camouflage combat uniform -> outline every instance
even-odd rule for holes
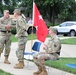
[[[5,45],[5,54],[3,55],[8,56],[9,56],[10,51],[11,39],[11,28],[10,30],[6,29],[5,25],[11,25],[11,18],[10,17],[6,19],[4,17],[0,18],[0,53],[2,53]]]
[[[18,61],[23,61],[24,60],[24,56],[23,51],[24,53],[26,43],[27,41],[27,37],[28,35],[26,31],[26,24],[24,18],[21,17],[23,16],[19,16],[17,20],[16,27],[18,38],[18,48],[16,52],[17,58],[18,56]]]
[[[17,19],[16,24],[16,29],[17,33],[16,33],[15,37],[18,38],[18,48],[16,52],[17,57],[19,62],[18,64],[15,64],[14,68],[17,69],[23,69],[24,65],[24,54],[25,46],[27,41],[27,37],[28,35],[26,29],[27,31],[26,21],[23,14],[23,17],[21,14],[21,10],[19,9],[15,9],[14,12],[14,17]]]
[[[48,75],[46,71],[45,64],[44,65],[45,60],[49,60],[47,59],[51,60],[55,60],[59,59],[60,52],[61,46],[60,40],[56,34],[54,37],[50,36],[52,37],[48,40],[47,47],[45,50],[45,52],[40,52],[36,54],[33,56],[34,60],[34,62],[38,67],[39,71],[35,72],[34,71],[34,75],[38,74],[41,75]],[[42,71],[43,68],[43,73]],[[42,68],[42,69],[41,70],[41,68]]]
[[[8,60],[9,55],[11,48],[10,50],[11,42],[11,32],[12,22],[10,21],[12,21],[10,17],[9,16],[9,10],[4,10],[4,15],[1,19],[0,17],[0,55],[1,57],[1,52],[2,54],[4,48],[5,48],[5,52],[4,50],[5,54],[4,54],[5,58],[4,63],[6,64],[10,64],[10,62]]]

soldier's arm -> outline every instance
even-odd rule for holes
[[[2,18],[0,18],[0,29],[6,29],[6,27],[2,22]]]
[[[20,29],[17,33],[18,36],[20,34],[26,31],[25,30],[26,25],[24,21],[22,20],[18,20],[18,23],[20,27]]]
[[[12,28],[16,28],[16,19],[15,22],[14,22],[11,17],[11,26]]]
[[[17,26],[12,24],[12,19],[10,17],[8,24],[8,26],[9,24],[11,28],[17,28],[15,27]]]
[[[7,26],[6,24],[6,29],[10,31],[11,29],[11,28],[15,27],[12,25],[12,19],[10,17],[8,20]]]
[[[47,44],[45,44],[43,48],[46,52],[47,53],[51,53],[52,52],[51,50],[51,46],[50,42],[51,44],[50,40],[51,42],[50,38],[47,42]]]
[[[54,40],[49,39],[47,44],[47,48],[45,49],[47,53],[54,53],[56,51],[54,50],[55,48],[54,49],[55,42],[52,41]]]
[[[60,41],[57,40],[53,42],[52,47],[52,53],[59,52],[61,47],[61,45]]]

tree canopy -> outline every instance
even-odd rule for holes
[[[46,19],[50,22],[54,24],[55,24],[56,20],[60,21],[75,20],[76,20],[76,1],[74,0],[39,0],[41,1],[37,0],[34,0],[38,8],[44,19]],[[23,13],[28,17],[32,16],[30,17],[32,17],[33,5],[33,0],[0,0],[0,12],[1,14],[3,10],[6,9],[10,10],[10,13],[12,13],[15,8],[20,8],[22,10],[22,14]]]

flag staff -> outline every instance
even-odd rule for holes
[[[32,24],[32,29],[31,40],[31,51],[32,53],[32,49],[33,41],[33,28],[34,22]],[[33,1],[33,5],[32,16],[32,20],[34,21],[34,0]]]
[[[34,0],[33,1],[33,13],[32,14],[33,24],[34,26]]]

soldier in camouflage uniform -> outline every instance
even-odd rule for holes
[[[9,64],[11,63],[8,61],[8,59],[10,51],[11,39],[10,40],[11,36],[11,18],[9,16],[9,10],[4,10],[4,14],[3,12],[4,16],[1,18],[0,19],[0,57],[2,52],[3,52],[4,46],[5,48],[5,55],[4,53],[5,58],[4,63]]]
[[[55,31],[52,27],[51,29],[50,27],[49,34],[51,37],[48,41],[49,42],[45,45],[44,43],[44,47],[43,47],[45,51],[46,52],[40,52],[36,54],[34,54],[33,59],[34,59],[34,63],[37,65],[38,69],[38,71],[33,73],[33,75],[48,75],[47,71],[46,70],[44,62],[45,64],[45,60],[55,60],[59,59],[60,52],[61,46],[60,40],[56,34],[56,29]]]
[[[21,17],[21,13],[19,9],[15,9],[14,12],[14,16],[15,16],[17,20],[16,25],[16,29],[17,33],[16,33],[15,37],[18,38],[18,48],[16,52],[16,53],[19,63],[14,66],[14,68],[19,69],[23,69],[24,65],[24,53],[23,55],[25,48],[25,46],[27,41],[27,37],[28,35],[26,31],[26,22],[24,18],[23,17],[22,15]]]

